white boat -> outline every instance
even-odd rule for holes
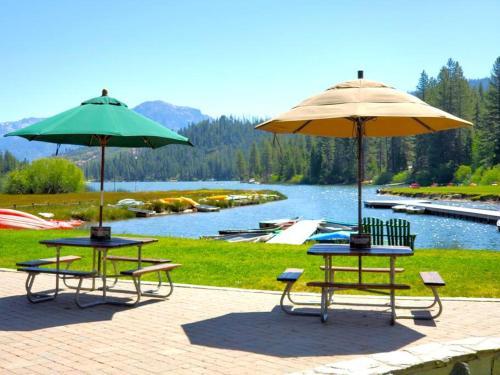
[[[407,205],[403,205],[402,204],[398,205],[392,206],[392,210],[395,212],[406,212],[408,207]]]
[[[409,214],[422,214],[425,212],[425,208],[416,206],[407,206],[406,208],[406,212]]]

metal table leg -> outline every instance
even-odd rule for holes
[[[396,315],[395,308],[395,289],[391,288],[390,293],[391,318],[391,325],[395,324]],[[395,284],[395,257],[391,255],[390,260],[390,284],[393,285]]]

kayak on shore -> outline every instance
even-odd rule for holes
[[[83,221],[79,220],[60,221],[58,220],[46,220],[37,216],[25,212],[9,209],[0,209],[0,229],[33,229],[37,230],[50,229],[72,229],[83,224]]]

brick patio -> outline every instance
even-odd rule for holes
[[[27,302],[24,288],[25,274],[5,270],[0,272],[0,373],[24,373],[28,374],[69,373],[143,374],[150,373],[194,374],[278,374],[302,371],[328,363],[354,358],[368,354],[392,351],[432,342],[443,342],[474,336],[500,337],[500,300],[444,299],[444,314],[434,322],[399,320],[392,328],[388,322],[388,316],[377,309],[363,310],[334,307],[328,325],[321,324],[318,318],[286,316],[279,309],[279,293],[230,289],[178,286],[168,301],[145,298],[137,308],[103,306],[82,310],[74,305],[72,291],[61,293],[57,301],[33,305]],[[38,285],[48,288],[52,286],[53,278],[41,276]],[[361,297],[343,297],[351,301]]]

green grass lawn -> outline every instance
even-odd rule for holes
[[[276,281],[276,276],[287,267],[305,268],[305,273],[299,281],[296,290],[313,291],[305,286],[306,281],[322,280],[323,275],[319,268],[323,261],[321,257],[305,255],[308,245],[297,246],[244,243],[234,244],[218,241],[157,237],[160,242],[143,247],[143,256],[168,258],[184,266],[174,271],[173,276],[175,282],[193,284],[256,289],[282,290],[283,285]],[[447,283],[440,293],[445,296],[478,297],[500,297],[500,288],[498,282],[500,278],[500,252],[471,250],[417,250],[413,257],[400,257],[395,265],[407,269],[404,273],[396,275],[397,282],[411,284],[411,290],[398,292],[399,295],[430,295],[430,291],[421,284],[418,272],[434,270],[439,272]],[[54,250],[38,244],[38,240],[74,236],[88,236],[88,232],[80,231],[28,231],[0,230],[0,268],[15,268],[16,261],[55,256]],[[91,251],[87,249],[63,248],[62,255],[83,255],[84,259],[76,263],[74,268],[89,269]],[[388,267],[389,259],[374,257],[364,260],[364,266]],[[335,265],[356,265],[356,259],[344,258],[333,259]],[[388,281],[388,275],[376,275],[366,274],[365,281]],[[356,275],[351,273],[338,274],[338,281],[355,281]],[[117,249],[111,254],[135,255],[137,251],[130,249]],[[132,267],[130,263],[123,267]]]
[[[386,188],[382,189],[383,193],[416,197],[423,196],[430,196],[439,198],[444,196],[459,195],[464,199],[477,200],[500,200],[500,186],[440,186],[440,187],[400,188]]]

